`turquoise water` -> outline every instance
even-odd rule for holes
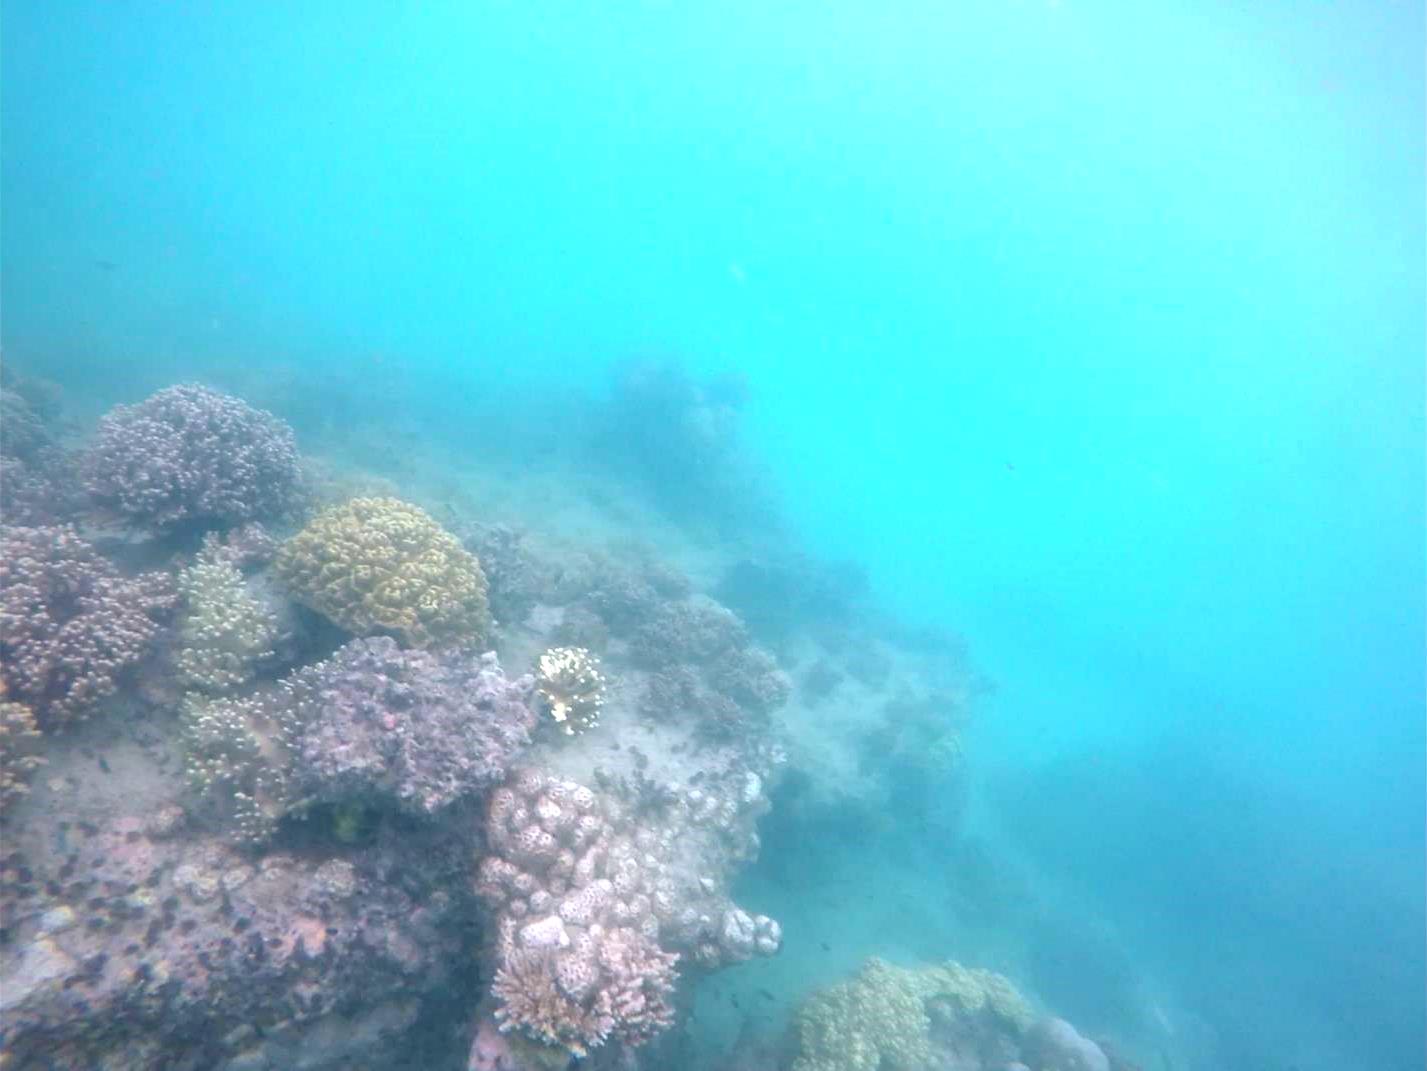
[[[977,705],[963,827],[1016,869],[1040,906],[971,925],[946,903],[964,860],[909,811],[854,835],[833,816],[766,818],[764,859],[742,882],[791,933],[783,957],[758,967],[783,1003],[854,968],[864,955],[989,960],[1029,946],[1026,985],[1078,1023],[1143,1031],[1153,1012],[1213,1035],[1220,1068],[1419,1067],[1424,1044],[1424,121],[1421,5],[1227,4],[766,5],[115,4],[6,2],[3,28],[3,339],[6,356],[65,385],[82,417],[180,380],[204,378],[278,411],[315,441],[356,415],[389,417],[394,438],[344,449],[497,464],[512,475],[552,456],[629,357],[672,359],[694,379],[734,371],[748,396],[739,427],[759,480],[700,488],[676,457],[639,489],[712,544],[776,522],[812,554],[861,566],[879,602],[903,620],[955,630],[996,690]],[[832,874],[878,898],[807,895]],[[827,955],[792,937],[831,926],[843,935]],[[777,520],[741,506],[766,493]],[[710,1011],[709,1048],[728,1043]]]

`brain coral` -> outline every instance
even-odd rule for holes
[[[484,645],[491,629],[486,582],[479,561],[420,508],[393,498],[358,498],[325,511],[279,549],[275,567],[298,599],[355,635],[394,634],[410,646],[429,648]]]
[[[162,390],[137,405],[116,407],[101,420],[96,439],[83,461],[85,485],[96,500],[136,524],[162,527],[190,520],[235,523],[285,511],[296,499],[299,481],[298,457],[292,430],[274,415],[252,408],[240,399],[196,385],[179,385]]]

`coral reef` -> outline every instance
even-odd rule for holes
[[[227,692],[252,680],[257,663],[272,655],[278,627],[274,615],[248,593],[240,571],[221,551],[216,541],[209,543],[192,566],[180,573],[177,583],[186,605],[178,626],[179,649],[174,660],[179,676],[189,686],[208,692]]]
[[[39,414],[34,411],[24,397],[17,392],[7,388],[0,388],[0,455],[23,459],[31,458],[43,449],[52,445],[52,440]]]
[[[162,528],[189,521],[221,526],[284,513],[296,503],[299,487],[298,455],[292,430],[279,419],[236,398],[198,385],[181,385],[162,390],[137,405],[116,407],[103,417],[94,442],[83,460],[84,482],[94,499],[135,525]]]
[[[792,1065],[793,1071],[913,1071],[932,1067],[1001,1068],[1017,1059],[1016,1043],[1031,1022],[1030,1008],[1007,979],[990,971],[966,968],[953,962],[914,970],[897,967],[873,956],[854,978],[816,993],[801,1006],[793,1024],[799,1052]],[[948,1049],[959,1054],[956,1063],[947,1059]]]
[[[147,655],[159,627],[153,616],[171,607],[174,599],[168,576],[157,573],[126,579],[69,527],[9,527],[0,529],[0,675],[13,698],[32,708],[42,728],[50,729],[87,714],[97,702],[116,691],[119,675]]]
[[[514,759],[528,743],[534,725],[532,677],[507,680],[493,652],[478,658],[463,654],[404,651],[389,637],[352,641],[325,662],[299,670],[281,685],[295,715],[294,774],[304,799],[322,802],[383,799],[416,814],[430,814],[465,796],[480,792],[502,779]]]
[[[43,764],[44,759],[32,753],[40,735],[33,713],[27,706],[6,700],[4,684],[0,681],[0,815],[12,801],[28,792],[27,782],[34,769]]]
[[[536,687],[545,710],[566,735],[575,735],[596,727],[599,721],[599,714],[605,700],[605,680],[599,668],[598,660],[584,648],[558,647],[548,649],[540,655],[537,664]]]
[[[700,597],[662,604],[630,637],[631,657],[638,663],[649,668],[658,669],[679,663],[705,664],[731,649],[746,647],[748,640],[743,624],[734,613],[711,599]]]
[[[420,508],[393,498],[361,498],[324,511],[281,547],[274,565],[297,599],[357,636],[392,633],[408,645],[420,647],[477,646],[486,643],[492,626],[487,604],[487,586],[479,561]]]
[[[632,841],[614,834],[595,794],[585,786],[525,769],[491,796],[486,831],[492,852],[479,865],[476,889],[496,914],[496,975],[493,992],[501,1003],[495,1014],[503,1030],[519,1029],[542,1044],[562,1046],[580,1056],[612,1037],[634,1045],[648,1038],[673,1021],[668,999],[674,985],[676,956],[659,949],[655,899],[661,892],[652,880],[653,856],[643,859]]]
[[[477,557],[488,580],[490,608],[497,620],[512,624],[522,622],[537,603],[541,601],[554,582],[554,570],[530,550],[522,531],[506,525],[471,524],[459,529],[462,544]]]
[[[560,1044],[578,1055],[612,1037],[634,1045],[668,1024],[675,955],[686,952],[694,963],[708,968],[778,951],[782,932],[775,921],[739,910],[718,892],[716,880],[687,866],[675,843],[687,849],[699,839],[686,831],[714,819],[729,825],[737,808],[698,789],[684,795],[661,795],[655,806],[663,815],[635,814],[612,792],[599,795],[577,782],[525,768],[492,794],[485,828],[489,851],[477,869],[476,890],[493,912],[501,1028],[518,1029],[546,1044]]]
[[[709,668],[708,675],[710,683],[745,707],[761,714],[770,713],[787,702],[792,690],[791,680],[781,669],[772,654],[760,647],[751,646],[729,650]]]
[[[0,1015],[5,1025],[0,1054],[5,1067],[76,1071],[170,1067],[226,1069],[283,1068],[342,1071],[358,1067],[449,1066],[440,1060],[423,1060],[422,1018],[470,981],[459,973],[472,950],[465,926],[469,906],[446,891],[459,887],[458,863],[471,848],[448,832],[426,828],[379,835],[355,858],[275,853],[259,859],[172,819],[176,808],[164,800],[165,778],[150,764],[126,786],[142,798],[72,798],[61,811],[32,806],[7,832],[0,860],[0,979]],[[77,751],[53,756],[50,771],[59,777],[91,776],[95,764]],[[110,759],[125,762],[137,752],[122,743]]]

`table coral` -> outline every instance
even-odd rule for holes
[[[173,605],[170,579],[161,573],[126,578],[69,527],[9,527],[0,530],[0,676],[14,699],[31,707],[42,728],[49,729],[86,715],[97,702],[114,692],[120,675],[147,655],[159,627],[153,616]]]
[[[84,482],[94,499],[136,525],[162,528],[186,521],[231,524],[285,512],[295,504],[299,486],[299,463],[293,432],[283,421],[232,396],[191,384],[166,388],[134,406],[117,406],[101,419],[97,435],[83,462]]]
[[[479,561],[421,508],[394,498],[359,498],[324,511],[280,548],[274,565],[297,599],[356,635],[391,634],[414,647],[479,646],[487,642],[492,626],[487,603],[487,585]]]

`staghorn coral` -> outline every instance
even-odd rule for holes
[[[299,484],[298,457],[292,430],[272,414],[252,408],[235,397],[192,384],[170,387],[133,406],[118,406],[101,419],[96,439],[83,460],[84,482],[94,499],[136,525],[162,528],[189,521],[226,525],[288,511],[297,501]]]
[[[221,824],[230,828],[239,842],[250,847],[261,846],[270,838],[280,820],[293,809],[297,801],[290,772],[299,726],[297,712],[290,706],[266,696],[204,698],[193,694],[186,697],[180,721],[186,775],[193,790],[215,813]]]
[[[229,691],[252,680],[257,662],[271,656],[278,628],[274,615],[249,594],[238,567],[221,556],[217,542],[207,543],[195,563],[179,575],[178,587],[187,604],[179,625],[180,648],[174,659],[179,675],[189,686],[208,692]]]
[[[6,700],[4,682],[0,680],[0,815],[15,798],[28,793],[28,780],[34,769],[44,763],[44,759],[31,753],[40,735],[33,713],[26,705]]]
[[[502,779],[516,755],[527,745],[536,720],[531,707],[533,680],[528,676],[508,681],[493,652],[477,658],[462,654],[404,651],[388,636],[350,642],[325,662],[298,670],[281,685],[299,728],[294,742],[295,776],[306,799],[338,803],[383,796],[415,814],[430,814],[464,796],[480,792]]]
[[[159,573],[126,579],[69,527],[9,527],[0,530],[0,676],[14,698],[32,708],[42,728],[50,729],[86,715],[98,701],[115,692],[119,675],[140,661],[149,651],[158,628],[153,616],[173,604],[169,578]]]
[[[566,735],[575,735],[597,726],[605,694],[605,680],[599,669],[598,660],[585,648],[557,647],[546,650],[538,659],[536,686],[545,708]]]
[[[792,1065],[793,1071],[914,1071],[944,1064],[938,1057],[936,1033],[950,1033],[949,1027],[972,1017],[990,1020],[998,1033],[1017,1038],[1032,1022],[1029,1006],[1006,978],[987,970],[966,968],[954,962],[918,969],[899,968],[875,957],[869,959],[854,978],[819,991],[804,1003],[794,1018],[799,1052]]]
[[[487,604],[487,586],[479,561],[420,508],[393,498],[359,498],[324,511],[279,549],[275,568],[297,599],[357,636],[391,632],[408,645],[418,647],[477,646],[486,643],[492,626]]]

